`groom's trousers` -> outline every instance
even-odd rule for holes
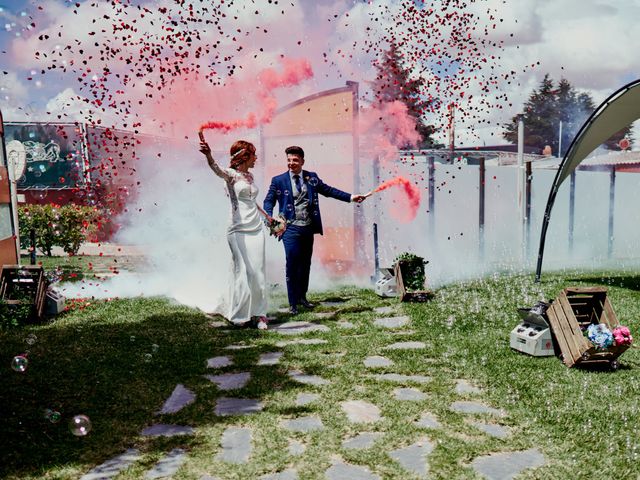
[[[288,225],[282,237],[285,250],[286,262],[286,279],[288,296],[288,300],[291,307],[296,307],[301,299],[305,299],[308,288],[311,259],[313,250],[314,236],[313,231],[311,226],[304,226]]]

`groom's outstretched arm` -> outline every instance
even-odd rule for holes
[[[334,198],[346,202],[351,202],[351,194],[347,193],[336,188],[328,185],[323,182],[319,177],[318,179],[318,184],[316,188],[318,192],[324,196]]]
[[[269,189],[263,203],[263,207],[266,212],[269,216],[273,217],[273,211],[276,201],[276,193],[275,178],[273,178],[270,185]]]

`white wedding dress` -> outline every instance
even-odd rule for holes
[[[215,172],[225,180],[227,191],[231,202],[230,223],[227,232],[227,238],[232,254],[232,267],[226,317],[232,324],[241,325],[249,321],[254,317],[266,316],[267,311],[266,290],[265,259],[265,234],[261,217],[256,204],[258,190],[250,173],[242,173],[230,168]]]

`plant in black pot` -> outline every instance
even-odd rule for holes
[[[394,263],[398,264],[402,277],[404,288],[408,291],[420,291],[424,290],[425,278],[425,265],[429,261],[425,261],[424,258],[409,252],[403,252],[395,258]]]

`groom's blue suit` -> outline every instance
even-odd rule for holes
[[[314,172],[303,170],[300,174],[300,181],[304,183],[308,201],[307,214],[311,221],[310,225],[300,226],[290,223],[296,221],[296,213],[294,192],[289,171],[273,178],[264,202],[264,210],[272,217],[276,202],[280,212],[287,221],[287,227],[282,237],[286,258],[286,276],[289,305],[295,308],[300,302],[306,299],[313,246],[313,235],[317,233],[322,235],[323,231],[318,199],[318,194],[347,202],[351,202],[351,194],[345,192],[325,184]]]

